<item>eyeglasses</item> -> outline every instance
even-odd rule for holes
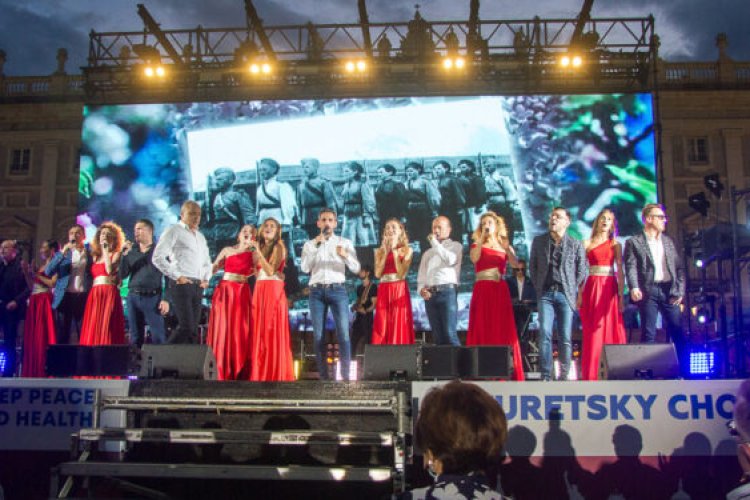
[[[650,216],[657,219],[664,220],[665,222],[668,221],[668,216],[664,214],[651,214]]]

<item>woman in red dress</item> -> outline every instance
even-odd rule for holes
[[[389,219],[384,226],[382,244],[375,252],[374,274],[380,281],[377,291],[376,305],[373,323],[372,338],[372,344],[414,344],[414,338],[413,315],[408,284],[405,278],[411,264],[413,256],[413,251],[409,244],[408,238],[403,224],[398,219]]]
[[[125,333],[123,307],[117,280],[118,272],[118,267],[122,246],[125,239],[121,228],[116,223],[109,221],[100,225],[91,244],[93,264],[91,270],[94,279],[92,288],[89,293],[82,323],[80,345],[102,345],[125,344]]]
[[[23,343],[23,357],[21,377],[46,377],[46,352],[49,345],[55,344],[55,325],[51,306],[53,289],[56,281],[56,277],[47,277],[43,272],[52,257],[59,249],[59,244],[54,240],[49,240],[42,243],[40,250],[41,265],[31,264],[32,275],[27,272],[27,281],[32,290],[24,322]]]
[[[525,380],[519,340],[517,334],[511,297],[507,284],[503,278],[508,260],[515,267],[518,263],[514,251],[510,244],[504,219],[493,212],[487,212],[480,217],[479,225],[472,235],[473,243],[470,250],[470,258],[475,266],[476,278],[470,303],[469,322],[466,345],[470,346],[481,345],[510,345],[513,351],[513,379],[519,381]]]
[[[216,358],[218,380],[248,380],[250,376],[250,352],[252,296],[248,280],[254,271],[253,257],[251,249],[254,245],[255,229],[253,225],[244,225],[238,235],[237,244],[221,250],[213,266],[214,273],[223,268],[224,272],[222,279],[213,292],[211,310],[209,318],[207,343],[211,346]]]
[[[250,381],[294,381],[294,373],[290,339],[287,298],[285,292],[283,279],[280,275],[284,268],[287,252],[281,237],[281,225],[276,219],[268,218],[263,222],[258,235],[258,243],[253,252],[256,269],[256,283],[253,295],[252,305],[251,373]]]
[[[583,380],[597,380],[601,354],[604,344],[624,344],[626,340],[624,325],[622,316],[624,284],[622,262],[622,247],[616,239],[617,233],[617,223],[613,212],[605,208],[597,217],[593,225],[591,239],[584,241],[589,268],[589,274],[582,291],[579,305],[583,337],[581,360]]]

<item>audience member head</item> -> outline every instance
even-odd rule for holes
[[[362,264],[358,276],[361,280],[369,279],[372,275],[373,273],[373,269],[372,265],[368,264]]]
[[[436,387],[429,391],[422,401],[415,429],[415,440],[417,445],[424,453],[426,463],[436,474],[466,474],[486,471],[488,467],[502,460],[501,452],[507,436],[507,421],[501,406],[485,391],[475,384],[453,381],[441,387]]]

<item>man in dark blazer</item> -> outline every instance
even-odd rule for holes
[[[524,259],[518,259],[518,265],[513,268],[513,276],[506,279],[509,289],[512,301],[515,303],[520,302],[533,302],[537,299],[535,289],[531,281],[526,275],[527,263]]]
[[[570,237],[566,232],[571,222],[570,213],[562,207],[555,207],[550,214],[547,233],[535,237],[532,243],[530,258],[530,273],[533,284],[537,292],[540,330],[540,368],[542,380],[549,380],[553,379],[552,366],[552,333],[553,323],[557,320],[560,369],[559,380],[567,380],[571,362],[571,340],[573,316],[578,303],[579,293],[587,275],[587,266],[584,247],[581,242]]]
[[[45,274],[51,277],[57,275],[52,306],[57,315],[57,344],[66,344],[70,342],[70,329],[73,324],[79,336],[87,298],[93,282],[91,268],[93,261],[88,244],[84,244],[85,236],[85,231],[83,227],[77,224],[68,230],[68,243],[50,260],[45,269]]]
[[[12,377],[15,372],[16,360],[16,340],[20,321],[24,318],[27,300],[30,294],[23,267],[18,255],[18,243],[14,240],[4,240],[0,245],[0,328],[3,332],[3,337],[7,356],[3,371],[0,375],[4,377]]]
[[[655,343],[657,314],[661,313],[668,337],[675,345],[684,372],[687,366],[687,340],[681,326],[680,308],[685,292],[686,280],[683,262],[672,239],[664,233],[668,219],[661,204],[648,204],[642,209],[643,232],[633,236],[626,242],[623,258],[627,284],[630,290],[631,300],[638,305],[641,322],[641,343]]]

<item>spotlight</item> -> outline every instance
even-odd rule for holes
[[[359,60],[350,60],[345,63],[344,68],[347,73],[364,73],[368,69],[368,65],[366,60],[361,59]]]
[[[261,66],[261,72],[264,74],[270,74],[272,69],[270,64],[268,63],[263,63]]]
[[[258,74],[260,71],[260,67],[258,64],[254,63],[249,66],[249,70],[251,74]]]
[[[697,349],[690,352],[689,355],[689,371],[690,375],[702,375],[706,376],[715,375],[718,366],[716,353],[706,349],[706,350]]]
[[[459,57],[445,56],[442,61],[442,65],[445,70],[463,70],[466,66],[466,62],[463,57]]]
[[[705,266],[705,262],[701,254],[694,256],[694,263],[695,267],[699,268],[703,268]]]
[[[724,188],[724,186],[721,182],[718,174],[714,173],[704,177],[704,186],[716,197],[720,199]]]
[[[363,72],[367,69],[367,65],[365,61],[363,60],[359,60],[356,64],[357,71],[362,72]]]
[[[465,60],[463,58],[459,57],[455,59],[455,63],[454,63],[456,68],[460,69],[464,68],[465,64]]]
[[[452,69],[453,65],[453,60],[450,58],[445,58],[443,61],[443,67],[447,70],[448,70]]]
[[[704,192],[700,192],[689,196],[688,201],[689,206],[695,211],[699,213],[704,217],[707,217],[709,209],[711,205],[709,201],[708,201]]]
[[[355,65],[353,61],[347,61],[345,65],[345,70],[350,73],[354,72],[355,68]]]
[[[153,68],[150,66],[146,66],[144,69],[144,76],[151,78],[153,77],[155,73]]]
[[[577,55],[576,55],[572,57],[571,63],[574,68],[578,68],[582,65],[583,61],[581,56]]]
[[[568,56],[566,55],[561,57],[559,62],[561,66],[565,68],[569,67],[571,63],[571,58]]]
[[[155,70],[155,73],[157,77],[163,78],[166,74],[166,72],[163,66],[157,66]]]

